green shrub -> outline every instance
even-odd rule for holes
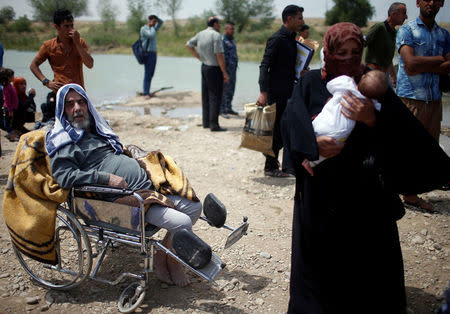
[[[20,33],[25,32],[31,32],[31,28],[32,22],[28,19],[26,15],[20,17],[13,23],[12,28],[12,30]]]

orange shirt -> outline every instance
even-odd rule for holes
[[[45,41],[38,52],[37,57],[41,63],[48,59],[54,74],[54,81],[64,83],[62,84],[75,83],[81,85],[84,89],[84,83],[82,65],[83,65],[81,57],[72,41],[66,50],[61,42],[57,37],[52,39]],[[82,39],[80,39],[81,44],[84,49],[88,49],[86,42]]]

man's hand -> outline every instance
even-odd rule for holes
[[[57,93],[57,91],[65,84],[63,84],[59,82],[49,81],[49,83],[45,86],[48,88],[52,90],[53,92]]]
[[[267,92],[260,92],[260,94],[256,102],[257,105],[262,106],[263,106],[263,107],[267,105]]]
[[[73,39],[72,40],[75,45],[80,44],[80,36],[79,32],[75,29],[74,29],[69,32],[69,37]]]
[[[128,186],[127,182],[123,179],[125,178],[112,174],[110,174],[109,183],[110,186],[122,188],[127,188]]]
[[[335,156],[339,154],[342,150],[344,146],[344,144],[343,143],[339,143],[333,138],[325,136],[320,136],[316,138],[318,146],[319,153],[320,155],[326,158],[330,158]]]
[[[229,77],[226,71],[223,75],[223,82],[226,83],[229,81]]]

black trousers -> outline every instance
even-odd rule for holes
[[[223,87],[223,77],[222,72],[219,66],[210,66],[202,64],[201,68],[202,80],[202,120],[204,128],[215,128],[219,127],[218,118],[222,99]]]
[[[275,169],[279,169],[280,165],[278,161],[279,152],[283,147],[283,141],[281,133],[281,119],[286,107],[288,98],[284,97],[274,97],[269,95],[268,100],[268,104],[276,103],[276,115],[273,132],[273,136],[272,149],[275,155],[275,157],[270,156],[265,154],[266,158],[264,170],[270,171]],[[283,162],[284,164],[284,157]]]

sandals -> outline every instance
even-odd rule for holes
[[[274,169],[272,170],[264,170],[264,174],[265,176],[276,177],[282,178],[291,177],[292,175],[288,173],[284,172],[279,169]]]
[[[428,212],[434,212],[434,208],[432,204],[417,196],[415,200],[407,200],[405,196],[403,199],[404,203],[408,205],[416,207],[424,210]]]

